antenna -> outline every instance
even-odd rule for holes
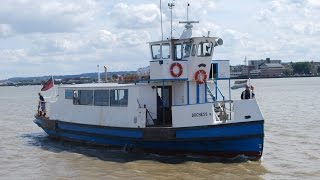
[[[184,39],[191,38],[192,36],[192,27],[193,27],[192,23],[199,23],[199,21],[189,21],[188,13],[188,9],[190,5],[191,4],[187,3],[187,21],[179,21],[179,23],[187,24],[185,25],[185,29],[180,37],[180,39]]]
[[[187,1],[187,21],[189,21],[188,14],[188,9],[190,5]]]
[[[99,64],[97,65],[98,75],[98,83],[100,83],[100,75]]]
[[[168,3],[169,10],[170,8],[171,10],[171,40],[172,38],[172,10],[175,5],[174,2],[174,0],[170,3]]]
[[[160,10],[161,24],[161,28],[162,40],[163,42],[163,26],[162,13],[162,1],[160,0]]]

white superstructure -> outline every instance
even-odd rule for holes
[[[151,59],[149,67],[139,69],[138,72],[143,81],[148,76],[147,81],[138,82],[134,84],[116,84],[106,83],[75,85],[66,85],[60,86],[58,91],[59,95],[57,102],[51,105],[49,114],[50,118],[66,122],[79,123],[115,127],[125,127],[144,128],[150,126],[183,127],[210,125],[263,119],[259,108],[255,99],[234,101],[225,98],[218,86],[217,80],[225,79],[230,80],[230,74],[229,61],[212,61],[213,50],[215,46],[222,45],[222,40],[215,37],[195,37],[184,39],[174,39],[154,42],[150,42]],[[219,96],[223,98],[218,99]]]

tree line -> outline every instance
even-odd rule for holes
[[[285,66],[284,74],[287,75],[306,75],[319,74],[320,72],[320,68],[315,66],[314,63],[315,62],[292,62],[287,66]]]

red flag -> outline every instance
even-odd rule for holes
[[[53,78],[51,77],[48,81],[44,83],[42,88],[41,91],[45,91],[53,87],[54,83],[53,85]]]

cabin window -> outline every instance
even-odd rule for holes
[[[212,50],[212,48],[213,44],[208,42],[200,42],[198,47],[197,56],[202,57],[211,56]]]
[[[127,106],[128,104],[128,90],[126,89],[120,89],[116,90],[110,90],[110,105],[113,106]]]
[[[152,58],[155,59],[160,59],[161,58],[160,51],[160,44],[153,44],[155,45],[151,45],[152,54]]]
[[[65,99],[69,99],[72,100],[73,98],[73,90],[65,90]]]
[[[182,49],[183,47],[183,57],[186,58],[190,56],[191,48],[191,44],[189,43],[184,43]]]
[[[162,58],[165,59],[169,59],[170,57],[170,45],[168,44],[162,44]]]
[[[79,90],[78,93],[78,99],[79,99],[77,103],[80,105],[92,105],[93,103],[93,90]]]
[[[95,90],[94,93],[94,105],[97,106],[109,106],[109,90]]]
[[[182,45],[180,44],[175,44],[175,60],[181,60],[182,58]]]
[[[197,49],[196,44],[193,44],[192,47],[192,51],[191,55],[194,56],[196,55],[196,49],[197,51],[196,47]]]

